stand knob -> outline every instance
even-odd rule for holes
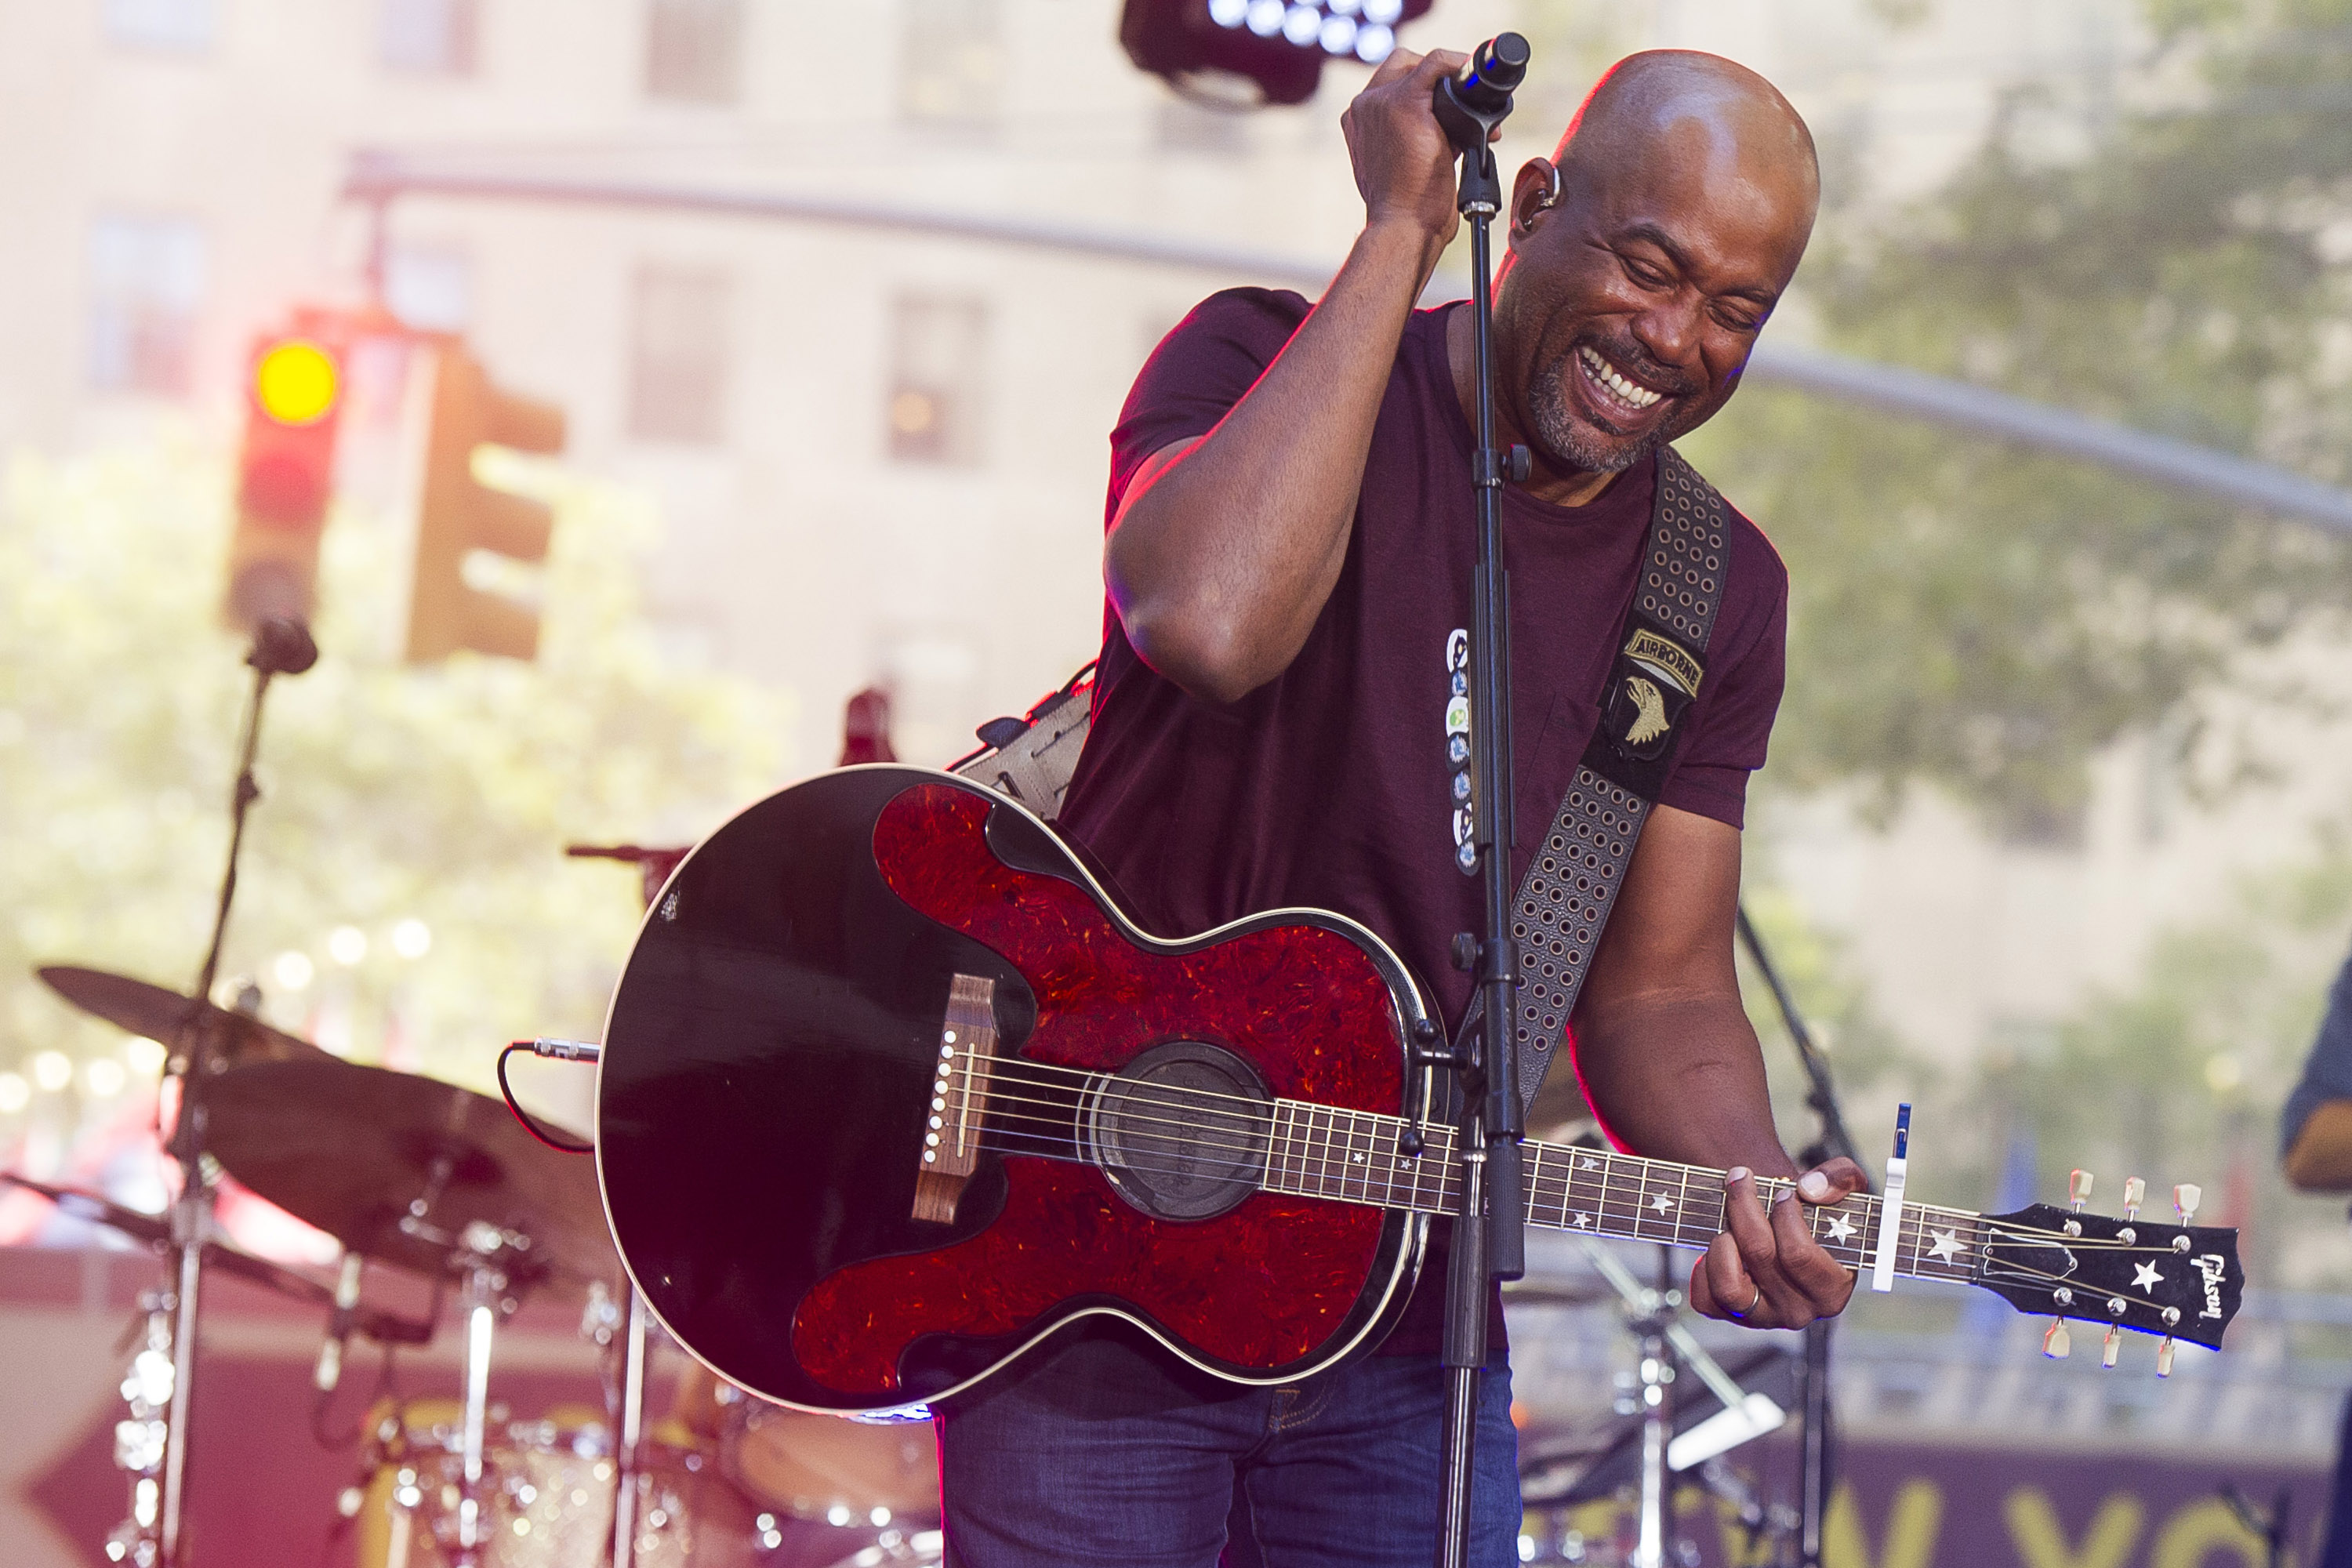
[[[2124,1214],[2126,1220],[2135,1218],[2137,1211],[2145,1200],[2147,1184],[2143,1178],[2134,1175],[2126,1180],[2124,1188]]]
[[[2078,1168],[2072,1171],[2070,1177],[2069,1195],[2070,1206],[2078,1213],[2082,1211],[2088,1200],[2094,1186],[2094,1174],[2089,1171]]]
[[[2191,1223],[2201,1198],[2201,1188],[2195,1184],[2184,1184],[2176,1186],[2174,1190],[2175,1205],[2180,1223],[2185,1226]]]
[[[2171,1374],[2174,1357],[2175,1341],[2168,1335],[2161,1341],[2156,1358],[2157,1376],[2168,1377]]]
[[[2050,1326],[2045,1331],[2042,1346],[2042,1354],[2052,1359],[2066,1359],[2071,1353],[2071,1336],[2063,1319],[2053,1319]]]
[[[2123,1334],[2120,1325],[2111,1325],[2106,1331],[2103,1342],[2102,1366],[2111,1370],[2116,1365]]]

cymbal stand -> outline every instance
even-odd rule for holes
[[[493,1339],[504,1280],[487,1259],[478,1259],[467,1268],[460,1300],[467,1328],[461,1438],[462,1477],[457,1522],[457,1564],[467,1568],[478,1563],[487,1533],[483,1527],[481,1493],[488,1403],[488,1383]]]
[[[1833,1320],[1822,1317],[1805,1328],[1801,1407],[1798,1560],[1800,1568],[1821,1568],[1823,1559],[1825,1519],[1835,1476],[1834,1413],[1831,1396],[1831,1353]],[[1863,1163],[1844,1122],[1828,1065],[1742,903],[1737,910],[1737,932],[1771,993],[1790,1040],[1808,1077],[1807,1102],[1817,1120],[1817,1137],[1799,1156],[1807,1167],[1836,1155]]]
[[[642,1434],[645,1377],[650,1314],[648,1307],[625,1276],[625,1295],[616,1300],[610,1287],[600,1281],[592,1282],[581,1332],[605,1351],[619,1341],[621,1364],[617,1388],[607,1383],[605,1390],[608,1415],[614,1419],[615,1482],[610,1568],[632,1568],[635,1545],[635,1482]]]
[[[139,1347],[121,1385],[129,1418],[116,1425],[115,1463],[132,1478],[131,1514],[109,1534],[103,1548],[109,1560],[133,1568],[156,1568],[160,1551],[158,1538],[161,1470],[167,1452],[168,1425],[163,1415],[170,1405],[173,1376],[172,1312],[175,1302],[169,1290],[152,1289],[142,1293],[139,1304],[145,1316],[143,1331],[134,1329]]]
[[[612,1568],[632,1568],[635,1545],[636,1477],[642,1433],[648,1309],[632,1283],[625,1295],[624,1366],[620,1418],[615,1451],[615,1493]]]
[[[317,661],[317,648],[307,629],[297,621],[272,618],[258,624],[245,662],[255,673],[242,726],[239,768],[232,794],[230,838],[210,942],[186,1020],[175,1033],[170,1068],[182,1079],[181,1104],[169,1149],[182,1170],[181,1190],[171,1209],[175,1275],[171,1353],[173,1374],[152,1558],[162,1568],[184,1568],[184,1531],[190,1415],[194,1389],[197,1330],[204,1263],[214,1215],[214,1178],[207,1171],[204,1150],[205,1110],[198,1088],[213,1066],[207,1059],[213,1031],[201,1022],[216,977],[236,890],[248,811],[260,794],[254,773],[265,698],[274,676],[300,674]],[[144,1535],[125,1546],[127,1555],[143,1557]]]
[[[1660,1277],[1657,1286],[1627,1299],[1627,1323],[1638,1337],[1642,1427],[1639,1477],[1638,1533],[1632,1568],[1665,1568],[1671,1513],[1667,1451],[1674,1434],[1674,1384],[1678,1373],[1668,1331],[1682,1306],[1681,1293],[1671,1287],[1671,1266],[1666,1248],[1660,1247]]]

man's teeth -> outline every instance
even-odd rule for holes
[[[1580,347],[1579,353],[1588,371],[1594,378],[1633,406],[1643,409],[1658,402],[1663,395],[1632,381],[1618,373],[1594,351],[1588,347]]]

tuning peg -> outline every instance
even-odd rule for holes
[[[2168,1377],[2171,1373],[2174,1357],[2175,1341],[2168,1335],[2160,1342],[2156,1359],[2157,1376]]]
[[[2043,1354],[2052,1359],[2066,1359],[2071,1352],[2071,1337],[2064,1320],[2055,1317],[2045,1332],[2042,1347]]]
[[[2144,1204],[2147,1184],[2143,1178],[2136,1175],[2127,1179],[2124,1187],[2124,1215],[2126,1220],[2136,1218],[2137,1210]]]
[[[2119,1325],[2111,1325],[2105,1332],[2103,1342],[2102,1363],[2104,1368],[2112,1369],[2116,1365],[2124,1332]]]
[[[2070,1205],[2075,1212],[2080,1213],[2087,1202],[2094,1186],[2094,1176],[2091,1172],[2078,1168],[2072,1171],[2070,1177]]]
[[[2185,1226],[2191,1223],[2201,1198],[2201,1188],[2195,1184],[2182,1184],[2174,1188],[2175,1205],[2180,1223]]]

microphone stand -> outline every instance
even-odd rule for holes
[[[1830,1394],[1830,1354],[1833,1320],[1818,1319],[1804,1330],[1804,1366],[1801,1379],[1799,1563],[1801,1568],[1822,1568],[1824,1521],[1834,1478],[1833,1414]],[[1862,1163],[1843,1117],[1828,1066],[1742,904],[1736,914],[1738,933],[1768,987],[1809,1079],[1807,1103],[1817,1118],[1817,1137],[1799,1156],[1809,1168],[1836,1155]]]
[[[1499,493],[1507,475],[1524,479],[1526,453],[1495,448],[1489,222],[1502,207],[1503,194],[1489,138],[1512,108],[1510,92],[1523,78],[1529,52],[1524,37],[1507,32],[1481,46],[1460,76],[1438,83],[1433,110],[1462,157],[1456,207],[1471,226],[1475,401],[1473,468],[1477,536],[1471,636],[1472,732],[1475,785],[1472,840],[1484,880],[1485,938],[1455,937],[1455,961],[1475,974],[1476,993],[1462,1050],[1413,1053],[1416,1064],[1449,1066],[1456,1074],[1457,1150],[1464,1172],[1450,1253],[1442,1362],[1446,1379],[1439,1552],[1440,1568],[1464,1568],[1467,1559],[1479,1382],[1487,1355],[1488,1303],[1496,1281],[1518,1279],[1524,1273],[1523,1192],[1519,1158],[1523,1128],[1511,1011],[1518,965],[1510,923],[1513,821],[1507,597],[1499,541]]]
[[[194,1383],[198,1308],[215,1202],[214,1179],[205,1165],[205,1111],[199,1087],[215,1068],[210,1058],[214,1031],[205,1022],[236,891],[248,811],[260,794],[254,773],[264,700],[275,676],[300,674],[316,662],[317,648],[306,628],[291,620],[268,619],[258,624],[246,662],[256,673],[243,720],[239,767],[231,798],[232,829],[210,942],[185,1018],[176,1035],[173,1068],[183,1088],[170,1149],[182,1170],[182,1188],[171,1209],[176,1284],[172,1352],[173,1370],[159,1511],[142,1496],[133,1507],[142,1525],[156,1521],[154,1568],[184,1568],[189,1420]]]

